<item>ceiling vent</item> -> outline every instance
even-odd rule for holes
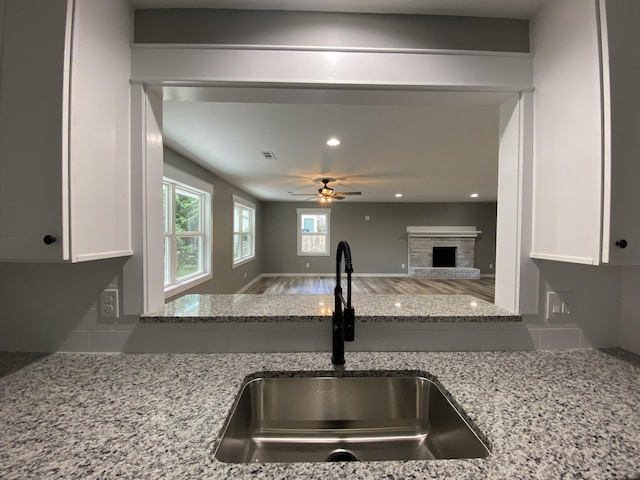
[[[269,151],[262,151],[261,154],[262,155],[264,159],[271,160],[275,160],[276,158],[275,154],[273,152]]]

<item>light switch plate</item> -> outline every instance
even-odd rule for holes
[[[547,320],[558,319],[565,319],[570,316],[573,301],[573,296],[572,292],[558,292],[548,291],[546,299],[546,313],[545,317]]]

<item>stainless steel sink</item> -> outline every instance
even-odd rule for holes
[[[236,463],[303,462],[453,459],[487,457],[490,452],[477,430],[469,424],[436,383],[423,375],[406,375],[402,372],[348,372],[349,376],[331,376],[334,372],[289,378],[280,377],[274,372],[272,376],[262,375],[245,383],[223,430],[215,451],[215,458],[223,462]]]

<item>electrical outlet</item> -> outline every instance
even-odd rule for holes
[[[310,263],[306,263],[306,268],[310,268]]]
[[[100,296],[100,313],[102,318],[119,318],[119,313],[118,288],[108,288],[103,291]]]
[[[402,270],[403,269],[405,268],[405,264],[403,262],[401,265]]]

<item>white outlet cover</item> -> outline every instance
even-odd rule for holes
[[[101,292],[100,299],[100,308],[99,313],[102,318],[119,318],[119,298],[118,293],[119,293],[117,288],[109,288]]]

